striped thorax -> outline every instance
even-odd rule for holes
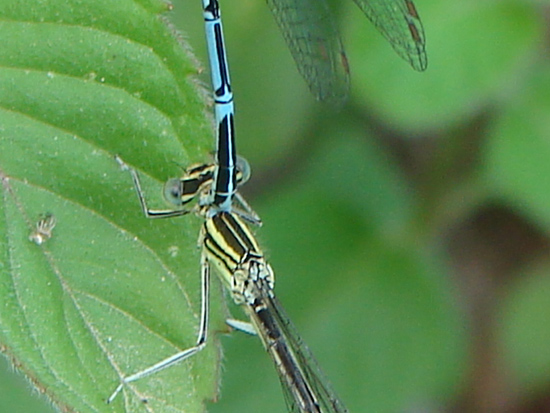
[[[206,219],[201,231],[199,242],[203,247],[209,263],[213,264],[224,284],[231,292],[233,300],[238,304],[252,305],[255,299],[263,294],[258,289],[258,285],[266,286],[271,291],[274,286],[274,274],[272,268],[267,262],[255,238],[248,227],[239,216],[233,213],[221,212],[211,217]]]

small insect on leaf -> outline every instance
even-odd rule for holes
[[[54,215],[49,213],[45,213],[47,214],[42,215],[36,224],[34,230],[29,236],[29,240],[37,244],[37,245],[41,245],[51,238],[53,230],[57,223],[56,219]]]

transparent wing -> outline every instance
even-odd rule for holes
[[[368,18],[390,43],[399,56],[410,63],[413,68],[418,71],[424,71],[427,66],[427,57],[425,49],[425,36],[423,27],[419,16],[412,0],[353,0],[357,5],[365,14]]]
[[[336,105],[340,105],[346,100],[349,89],[349,68],[339,32],[326,0],[266,0],[282,32],[300,73],[306,81],[310,90],[318,100],[328,101]]]
[[[296,413],[344,413],[348,411],[333,390],[328,380],[325,376],[311,352],[298,334],[294,326],[286,315],[278,300],[273,296],[271,291],[264,290],[265,294],[262,298],[261,306],[265,306],[270,317],[262,317],[261,326],[258,331],[260,335],[266,334],[262,339],[268,348],[268,351],[273,358],[277,369],[289,412]],[[296,377],[291,380],[292,385],[301,386],[302,378],[313,394],[319,407],[313,406],[305,409],[301,407],[296,399],[295,394],[289,383],[289,376],[285,369],[289,367],[288,360],[292,360],[296,365],[291,367],[297,372]],[[289,352],[290,357],[282,353]],[[271,352],[275,348],[280,349]]]

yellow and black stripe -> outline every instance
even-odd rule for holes
[[[217,269],[220,276],[226,285],[232,290],[234,273],[239,269],[243,269],[247,267],[247,263],[252,259],[263,262],[265,261],[261,250],[255,238],[248,227],[239,216],[234,213],[226,212],[222,211],[205,220],[201,235],[202,243],[207,254],[209,263],[213,264]]]

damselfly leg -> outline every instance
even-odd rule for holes
[[[107,400],[107,403],[111,403],[124,387],[124,385],[148,376],[185,360],[202,350],[206,344],[208,328],[209,306],[209,296],[210,268],[204,259],[201,259],[201,308],[199,329],[196,344],[189,348],[179,352],[147,368],[125,377],[121,378],[121,382]]]

